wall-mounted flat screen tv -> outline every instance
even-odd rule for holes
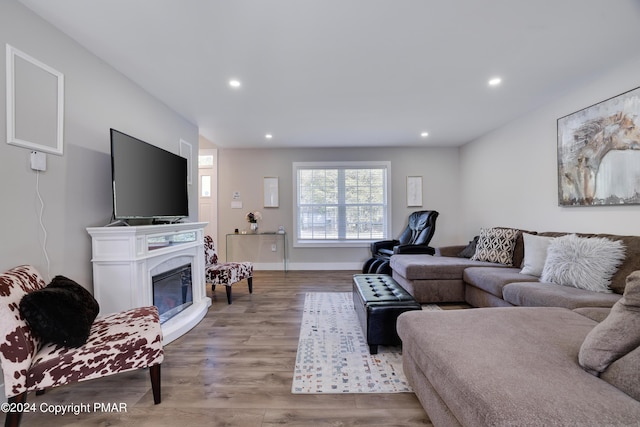
[[[116,220],[139,219],[157,219],[165,221],[174,221],[188,216],[187,159],[111,128],[111,157],[113,208],[113,216]]]

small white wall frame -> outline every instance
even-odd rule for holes
[[[41,62],[27,54],[7,44],[6,49],[6,89],[7,143],[29,149],[63,156],[64,114],[64,75],[58,71]]]
[[[406,187],[407,197],[407,207],[423,207],[422,194],[422,176],[407,176],[407,183]]]
[[[279,207],[278,177],[264,177],[263,181],[263,185],[264,201],[263,206],[266,208],[275,207]]]
[[[192,145],[188,142],[181,139],[180,144],[179,150],[180,152],[180,156],[187,159],[187,181],[189,185],[192,184]]]

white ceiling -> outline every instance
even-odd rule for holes
[[[191,0],[19,0],[200,128],[200,134],[221,147],[460,146],[562,95],[606,71],[640,55],[640,0]],[[499,87],[489,87],[487,81],[497,75],[504,80]],[[232,77],[242,81],[239,90],[227,86]],[[430,132],[427,138],[419,137],[422,131]],[[273,139],[266,140],[264,134],[273,133]]]

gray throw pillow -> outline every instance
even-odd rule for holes
[[[633,350],[640,346],[640,271],[635,271],[627,277],[624,295],[612,308],[610,314],[600,323],[593,328],[586,337],[580,349],[579,356],[579,364],[587,371],[597,376],[606,370],[609,365]]]
[[[469,243],[457,256],[461,258],[471,258],[475,253],[477,244],[479,237],[479,235],[474,237],[472,241],[469,242]]]

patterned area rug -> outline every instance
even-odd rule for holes
[[[379,347],[377,355],[371,355],[353,306],[351,292],[306,293],[292,388],[293,394],[346,393],[389,393],[412,392],[402,369],[401,347]],[[422,307],[428,309],[433,307]]]

